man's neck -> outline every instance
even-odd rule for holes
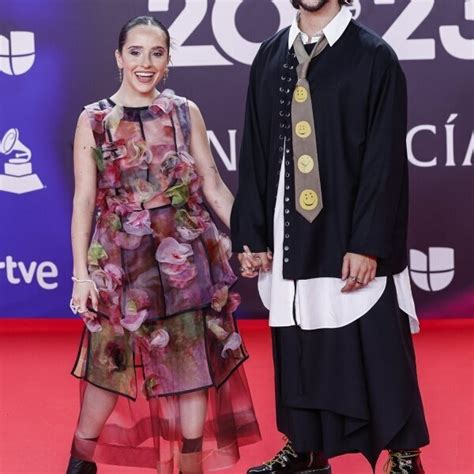
[[[300,30],[306,34],[310,39],[314,36],[330,23],[330,22],[339,12],[341,8],[337,1],[330,1],[319,10],[315,12],[310,12],[300,8],[299,25]]]

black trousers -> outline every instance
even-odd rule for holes
[[[414,449],[430,443],[417,379],[415,356],[409,325],[408,316],[399,309],[393,279],[389,277],[385,292],[373,308],[363,317],[344,327],[333,329],[303,330],[296,326],[272,329],[275,376],[277,428],[290,439],[298,452],[323,450],[328,457],[357,452],[362,453],[374,467],[382,449]]]

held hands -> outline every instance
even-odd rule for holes
[[[351,253],[346,253],[343,260],[342,273],[341,277],[346,283],[341,291],[344,293],[354,291],[366,286],[375,278],[377,267],[377,259],[373,257]]]
[[[272,252],[269,250],[265,252],[252,253],[248,246],[244,245],[243,248],[244,252],[238,254],[238,258],[240,263],[240,271],[242,276],[248,278],[253,278],[258,275],[259,271],[262,270],[265,272],[269,271],[271,268]]]

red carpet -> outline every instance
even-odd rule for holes
[[[0,330],[0,473],[61,474],[65,472],[71,436],[75,425],[78,407],[77,381],[68,375],[75,358],[81,322],[66,320],[40,321],[2,320]],[[424,450],[423,460],[427,474],[473,474],[474,422],[473,406],[474,392],[473,360],[474,350],[474,320],[424,321],[422,333],[415,337],[419,375],[432,440],[431,445]],[[251,358],[246,367],[264,439],[261,443],[242,449],[242,459],[234,469],[225,471],[234,474],[244,474],[248,466],[256,464],[271,457],[282,445],[281,435],[276,431],[274,419],[272,368],[269,332],[265,321],[242,321],[240,324]],[[347,455],[332,460],[333,474],[370,474],[370,468],[360,455]],[[99,474],[126,473],[133,474],[150,473],[154,471],[99,465]],[[381,473],[385,459],[381,459],[376,472]]]

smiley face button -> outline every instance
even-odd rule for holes
[[[306,101],[308,97],[308,93],[305,87],[301,86],[297,86],[295,89],[294,94],[294,98],[296,102],[301,103],[305,102]]]
[[[305,189],[300,193],[299,202],[302,209],[310,211],[316,208],[318,204],[319,200],[317,194],[314,190],[310,189]]]
[[[298,158],[297,162],[298,168],[300,172],[305,174],[309,173],[313,170],[314,166],[314,161],[313,159],[310,155],[304,154]]]
[[[309,122],[305,121],[300,121],[296,123],[295,127],[295,131],[296,135],[300,138],[306,138],[310,136],[312,132]]]

